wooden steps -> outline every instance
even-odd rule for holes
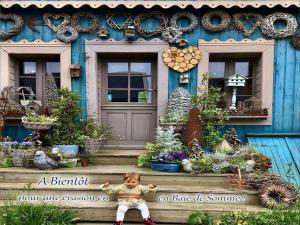
[[[91,155],[91,163],[95,165],[137,165],[137,159],[140,154],[146,150],[140,150],[136,149],[138,150],[99,150]]]

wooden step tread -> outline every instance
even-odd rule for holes
[[[101,156],[118,157],[135,157],[137,158],[141,153],[145,151],[146,150],[98,150],[97,152],[93,153],[92,152],[92,156],[103,157]]]

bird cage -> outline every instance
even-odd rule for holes
[[[226,79],[226,86],[229,87],[242,87],[246,85],[246,79],[248,79],[244,76],[240,74],[235,74],[233,75],[232,75]]]

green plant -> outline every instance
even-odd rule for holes
[[[3,225],[62,225],[70,225],[74,224],[78,220],[76,216],[76,212],[71,210],[65,210],[61,209],[56,206],[45,204],[38,204],[24,203],[16,204],[12,202],[6,202],[4,206],[0,208],[0,224]]]
[[[164,116],[160,117],[160,122],[163,123],[176,123],[174,124],[181,123],[186,123],[188,119],[188,115],[182,115],[175,113],[169,113]]]
[[[250,214],[248,212],[242,211],[237,211],[233,212],[228,212],[221,216],[220,220],[218,224],[219,225],[248,225],[248,221],[250,217]]]
[[[57,118],[53,116],[39,115],[34,114],[30,113],[28,114],[26,114],[26,119],[28,122],[39,123],[52,124],[56,122],[57,120]]]
[[[189,217],[186,224],[191,225],[213,225],[215,224],[213,219],[208,213],[200,211],[199,211],[192,213]]]
[[[79,105],[80,101],[80,97],[77,93],[73,92],[66,88],[58,89],[58,97],[53,103],[51,109],[52,115],[58,119],[48,137],[48,139],[51,144],[59,144],[70,145],[74,144],[76,145],[80,145],[82,140],[82,131],[78,123],[78,119],[80,115],[81,111],[81,107]]]
[[[111,128],[110,128],[104,124],[97,125],[93,118],[88,118],[87,120],[82,122],[81,125],[81,129],[83,134],[83,138],[88,139],[96,139],[101,141],[105,141],[111,139],[112,137],[112,135]]]
[[[138,160],[138,166],[149,166],[153,156],[157,155],[159,153],[160,147],[158,144],[147,143],[146,147],[146,151],[143,153],[139,155]]]
[[[175,132],[175,128],[173,126],[169,126],[171,127],[165,128],[158,127],[156,131],[156,135],[155,140],[156,138],[156,143],[160,148],[160,152],[165,153],[169,153],[173,152],[173,153],[181,151],[185,148],[184,147],[180,139],[180,135],[179,134]]]
[[[14,162],[12,158],[10,157],[8,157],[0,156],[0,168],[14,167],[12,166],[14,166]]]
[[[192,162],[194,166],[198,168],[197,171],[199,171],[201,173],[209,173],[213,172],[213,166],[212,168],[213,162],[211,159],[203,157],[204,158],[202,158],[195,160],[192,159],[191,162]]]

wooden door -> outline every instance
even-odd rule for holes
[[[131,57],[127,55],[123,58],[118,58],[110,57],[101,59],[102,69],[101,90],[101,110],[102,122],[111,127],[113,135],[113,140],[107,143],[108,146],[116,146],[126,148],[143,148],[146,143],[153,141],[157,120],[157,105],[156,92],[157,88],[156,69],[156,59],[150,56],[145,57]]]

